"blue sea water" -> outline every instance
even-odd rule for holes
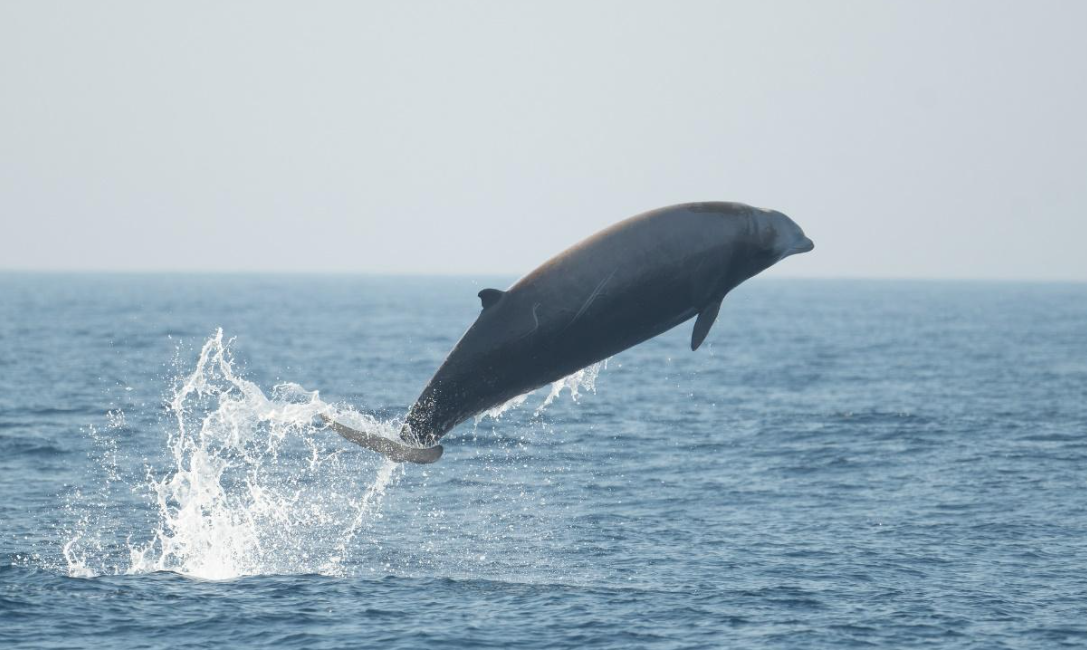
[[[1087,645],[1087,284],[752,280],[729,296],[706,346],[692,354],[689,323],[447,436],[445,457],[435,466],[395,466],[323,429],[313,416],[326,408],[390,431],[478,310],[477,291],[510,279],[188,275],[0,274],[0,648],[392,647],[903,648],[1033,648]]]

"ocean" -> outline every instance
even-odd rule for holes
[[[507,286],[512,278],[0,273],[0,648],[366,648],[719,648],[1033,648],[1087,645],[1087,284],[751,279],[725,299],[717,325],[700,351],[689,350],[690,323],[452,431],[442,461],[430,466],[396,466],[324,429],[315,415],[324,411],[389,432],[479,310],[478,289]]]

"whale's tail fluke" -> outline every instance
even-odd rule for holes
[[[357,430],[340,423],[325,414],[320,414],[321,419],[332,429],[348,440],[368,449],[378,452],[394,462],[408,462],[420,464],[427,464],[435,462],[441,458],[444,450],[440,444],[428,447],[418,447],[373,433],[369,433]]]

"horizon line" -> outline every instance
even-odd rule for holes
[[[432,272],[345,270],[266,270],[214,269],[205,270],[187,269],[56,269],[0,268],[0,275],[70,275],[107,276],[111,275],[130,276],[315,276],[340,277],[429,278],[468,279],[479,277],[519,278],[525,274],[495,271],[468,271],[448,273]],[[761,278],[765,280],[810,281],[921,282],[1021,283],[1028,284],[1087,284],[1087,278],[1075,278],[953,276],[868,276],[826,275],[810,276],[773,274]]]

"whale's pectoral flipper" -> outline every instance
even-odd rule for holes
[[[713,300],[700,311],[694,326],[692,334],[691,345],[692,351],[697,350],[708,334],[718,315],[721,304],[723,298]]]
[[[484,310],[490,307],[496,303],[501,299],[505,292],[497,289],[489,288],[480,291],[477,295],[481,299],[482,307]]]
[[[444,450],[440,444],[430,447],[415,447],[399,441],[375,434],[365,432],[354,429],[335,421],[324,414],[320,414],[321,419],[333,430],[352,442],[371,450],[376,451],[395,462],[408,462],[420,464],[430,464],[441,458]]]

